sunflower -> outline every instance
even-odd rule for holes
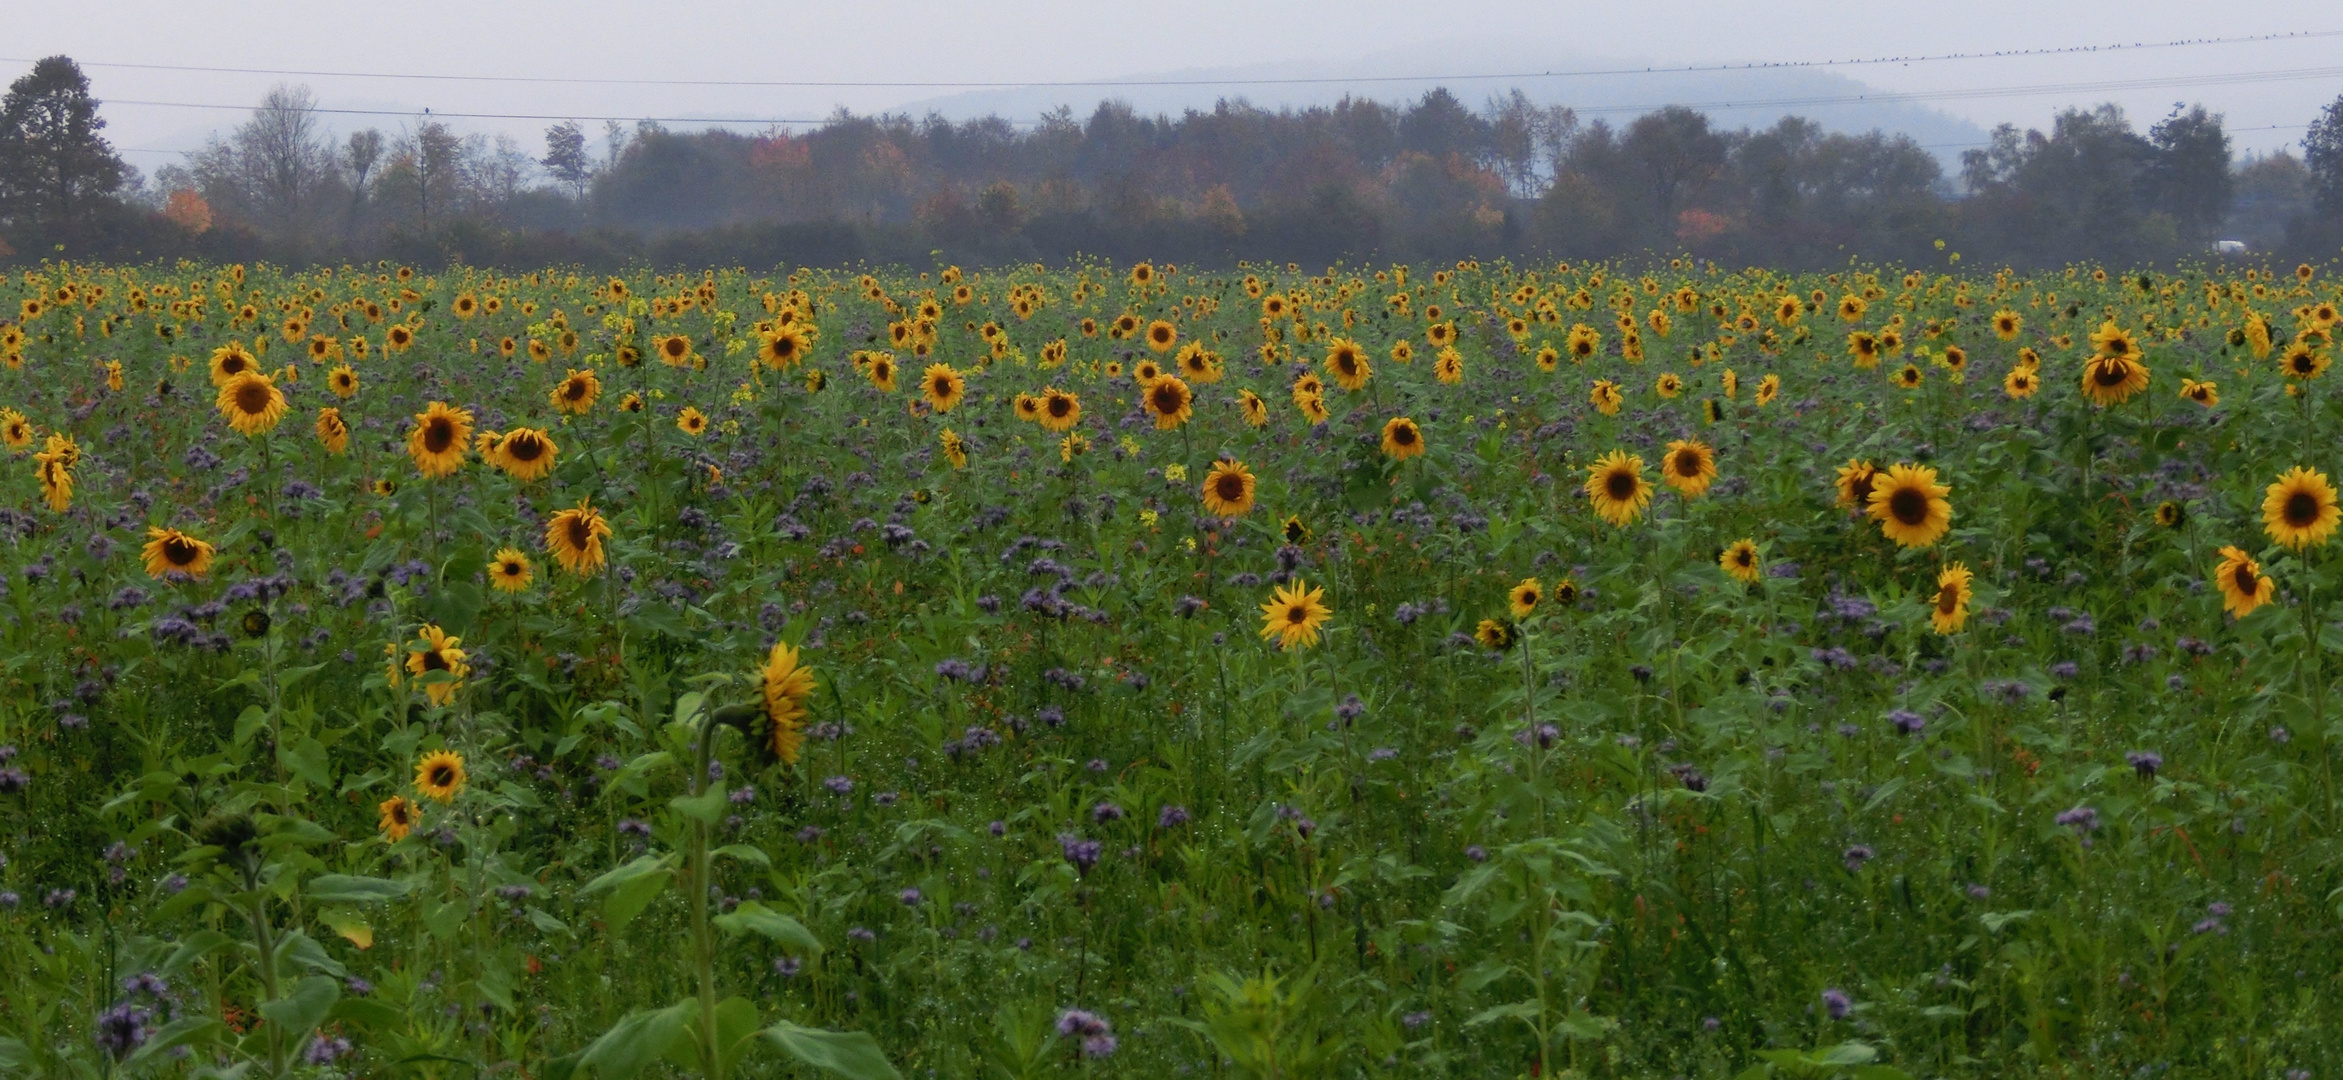
[[[1591,387],[1589,400],[1598,411],[1607,416],[1615,416],[1620,412],[1623,402],[1623,394],[1618,384],[1608,380],[1596,380]]]
[[[1215,461],[1201,488],[1202,504],[1214,517],[1231,518],[1243,516],[1254,507],[1256,480],[1242,461],[1224,458]]]
[[[1972,598],[1972,574],[1963,563],[1955,562],[1946,566],[1938,575],[1936,592],[1931,607],[1931,619],[1934,630],[1939,634],[1949,635],[1961,630],[1969,613],[1968,606]]]
[[[379,497],[390,497],[397,489],[397,484],[391,479],[385,477],[374,480],[369,487],[372,493]]]
[[[2013,367],[2004,377],[2003,388],[2006,395],[2013,400],[2020,400],[2030,397],[2038,391],[2040,384],[2039,378],[2033,370],[2023,367]]]
[[[1290,515],[1280,524],[1278,534],[1286,544],[1299,546],[1308,543],[1314,534],[1298,515]]]
[[[1047,431],[1060,432],[1070,429],[1079,422],[1082,412],[1081,404],[1077,395],[1054,387],[1046,388],[1038,401],[1036,419]]]
[[[1719,556],[1719,565],[1730,576],[1744,583],[1754,584],[1761,579],[1762,571],[1759,553],[1753,540],[1744,538],[1728,545]]]
[[[344,399],[352,398],[359,389],[359,380],[354,370],[346,364],[335,366],[328,374],[326,383],[333,393]]]
[[[1781,384],[1778,374],[1769,373],[1761,378],[1754,397],[1755,404],[1762,407],[1771,404],[1779,395]]]
[[[968,463],[966,443],[960,435],[949,428],[943,428],[939,435],[940,446],[947,459],[955,469],[965,469]]]
[[[1164,374],[1163,370],[1153,359],[1141,359],[1132,367],[1131,374],[1133,381],[1143,387]]]
[[[63,432],[52,432],[46,439],[44,454],[59,461],[63,466],[69,469],[77,466],[80,458],[80,448],[70,434]]]
[[[686,405],[678,414],[675,424],[678,430],[695,437],[704,433],[707,429],[709,422],[707,417],[694,407]]]
[[[601,392],[601,386],[594,372],[589,370],[570,369],[565,377],[550,393],[550,399],[555,408],[564,414],[581,415],[590,410]]]
[[[875,353],[868,357],[867,366],[864,370],[866,377],[875,387],[884,392],[893,393],[896,388],[896,367],[893,355],[885,353]]]
[[[545,431],[523,427],[506,432],[489,458],[491,463],[524,483],[547,476],[554,468],[558,447]]]
[[[2179,526],[2186,518],[2185,507],[2177,501],[2167,500],[2158,504],[2153,516],[2154,521],[2160,526],[2168,528]]]
[[[2023,319],[2016,311],[2005,308],[1998,311],[1993,315],[1991,325],[1996,335],[2003,341],[2015,340],[2023,327]]]
[[[1513,625],[1492,618],[1481,620],[1475,629],[1474,640],[1485,648],[1497,652],[1508,651],[1517,641],[1517,633]]]
[[[2082,377],[2082,388],[2085,395],[2101,406],[2118,405],[2146,387],[2149,381],[2149,369],[2135,359],[2119,355],[2095,355],[2086,361]]]
[[[2210,381],[2199,381],[2183,378],[2180,391],[2180,397],[2209,408],[2219,405],[2218,385]]]
[[[48,505],[53,512],[63,513],[70,508],[73,490],[73,482],[68,463],[51,453],[35,454],[37,477]]]
[[[1898,370],[1890,381],[1899,388],[1908,390],[1918,388],[1923,382],[1924,374],[1917,365],[1908,363]]]
[[[2016,366],[2021,369],[2037,373],[2041,365],[2041,359],[2040,354],[2030,347],[2022,347],[2017,351]]]
[[[653,340],[653,350],[662,362],[671,367],[691,367],[694,354],[694,348],[690,338],[682,333],[658,337]]]
[[[1862,319],[1868,308],[1868,303],[1863,297],[1851,294],[1842,297],[1838,305],[1837,311],[1842,320],[1848,323],[1853,323]]]
[[[1395,461],[1403,461],[1423,453],[1425,448],[1421,431],[1414,421],[1407,417],[1395,417],[1387,422],[1383,429],[1381,443],[1381,450]]]
[[[419,807],[403,796],[395,795],[378,804],[379,818],[378,827],[387,842],[395,843],[408,836],[419,816]]]
[[[760,336],[759,359],[767,366],[776,370],[786,371],[803,361],[810,350],[811,342],[802,326],[794,324],[784,324]]]
[[[436,400],[428,403],[425,412],[415,414],[416,423],[407,437],[408,450],[419,471],[426,477],[437,478],[451,475],[461,468],[472,433],[473,416],[467,409],[451,406]]]
[[[448,673],[449,679],[424,684],[428,699],[433,706],[446,706],[451,702],[463,679],[470,671],[465,652],[459,646],[462,639],[447,634],[435,624],[424,624],[419,632],[421,647],[409,645],[405,665],[410,674],[420,677],[435,671]],[[447,801],[446,797],[432,793],[429,787],[425,787],[426,793],[443,802]],[[458,790],[462,786],[460,776],[456,783]]]
[[[1932,545],[1948,531],[1953,509],[1947,497],[1952,489],[1938,482],[1935,468],[1913,464],[1896,464],[1874,476],[1868,499],[1868,515],[1880,522],[1883,534],[1901,546],[1922,547]]]
[[[1323,365],[1332,378],[1346,390],[1355,392],[1365,387],[1373,374],[1365,352],[1357,343],[1346,338],[1336,338],[1330,345]]]
[[[2223,559],[2214,573],[2214,580],[2223,597],[2223,609],[2241,619],[2262,605],[2271,602],[2275,594],[2274,580],[2261,575],[2259,564],[2244,551],[2234,546],[2225,546],[2219,550]]]
[[[34,428],[21,413],[13,409],[0,410],[0,443],[4,443],[12,452],[21,452],[31,445],[34,435]]]
[[[1388,353],[1389,357],[1396,363],[1404,365],[1412,361],[1414,354],[1414,348],[1410,341],[1403,339],[1394,343]]]
[[[1435,376],[1440,382],[1449,385],[1456,385],[1462,382],[1464,375],[1462,356],[1453,348],[1442,348],[1437,354],[1433,368]]]
[[[388,352],[402,352],[413,344],[415,334],[411,328],[403,324],[393,324],[386,333],[385,348]]]
[[[1434,322],[1426,327],[1425,336],[1427,343],[1437,349],[1449,346],[1457,339],[1456,325],[1449,322]]]
[[[920,384],[923,397],[936,414],[948,413],[960,403],[964,395],[966,386],[964,377],[947,364],[937,363],[929,365],[921,377]]]
[[[1013,398],[1013,412],[1017,419],[1032,422],[1040,421],[1041,398],[1032,394],[1020,393]]]
[[[215,349],[210,358],[210,378],[216,387],[223,387],[238,375],[259,370],[258,360],[239,342],[232,341]]]
[[[287,410],[286,398],[269,377],[254,371],[246,371],[234,377],[221,386],[215,401],[218,409],[233,429],[246,436],[255,436],[267,433],[279,423]]]
[[[1880,361],[1881,351],[1879,339],[1870,333],[1863,331],[1853,331],[1848,336],[1848,352],[1852,357],[1856,368],[1866,370],[1876,367]]]
[[[1718,474],[1714,450],[1698,440],[1680,440],[1670,442],[1663,458],[1662,480],[1686,498],[1697,498],[1705,493]]]
[[[1192,414],[1192,397],[1188,386],[1176,376],[1162,376],[1146,388],[1143,396],[1147,410],[1153,417],[1158,430],[1174,430],[1189,420]]]
[[[1837,470],[1835,482],[1838,507],[1867,510],[1874,485],[1880,475],[1870,461],[1851,458]]]
[[[1264,400],[1252,391],[1248,389],[1240,391],[1238,402],[1246,423],[1251,427],[1258,428],[1265,426],[1269,416],[1268,408]]]
[[[2262,509],[2266,532],[2278,543],[2297,550],[2324,544],[2343,518],[2343,510],[2338,509],[2337,492],[2326,477],[2318,471],[2297,466],[2286,473],[2268,487]]]
[[[1651,497],[1652,489],[1642,476],[1642,458],[1614,450],[1589,468],[1589,477],[1583,488],[1597,514],[1615,526],[1624,528],[1638,520]]]
[[[589,575],[602,566],[605,560],[602,540],[612,534],[610,527],[600,514],[586,502],[581,502],[578,506],[555,513],[548,521],[545,534],[546,546],[563,568],[579,576]]]
[[[1735,370],[1731,368],[1725,368],[1720,375],[1720,387],[1728,399],[1737,399],[1739,384],[1738,376]]]
[[[1265,640],[1276,638],[1280,649],[1315,646],[1319,642],[1320,628],[1330,619],[1331,611],[1323,602],[1323,588],[1310,588],[1297,577],[1292,584],[1274,590],[1272,599],[1261,605],[1264,621],[1259,635]]]
[[[814,693],[816,685],[813,669],[801,663],[799,650],[784,642],[775,642],[759,674],[763,737],[753,740],[762,759],[794,765],[801,751],[803,722],[808,714],[806,703]]]
[[[316,438],[329,454],[340,455],[346,452],[349,439],[348,429],[337,408],[327,406],[319,409],[314,427]]]
[[[533,565],[524,553],[508,546],[497,551],[489,564],[488,575],[490,585],[498,591],[513,594],[525,591],[533,581],[534,575]]]
[[[468,292],[459,294],[454,300],[452,306],[453,313],[460,319],[471,319],[478,311],[478,302],[474,295]]]
[[[2325,352],[2313,348],[2309,343],[2298,340],[2287,347],[2282,353],[2280,362],[2284,374],[2290,379],[2305,380],[2319,376],[2331,365],[2331,359]]]
[[[1157,353],[1168,352],[1178,341],[1178,329],[1172,322],[1158,319],[1149,323],[1146,329],[1145,340],[1149,349]]]
[[[1530,618],[1544,597],[1543,587],[1536,577],[1523,579],[1508,591],[1508,608],[1512,618],[1518,621]]]
[[[443,749],[425,756],[417,765],[414,784],[422,794],[442,804],[450,803],[465,787],[467,778],[464,760],[460,754]]]

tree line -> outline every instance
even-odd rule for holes
[[[62,55],[41,60],[0,100],[0,259],[209,257],[294,263],[383,258],[422,263],[656,265],[1056,261],[1079,255],[1221,264],[1238,260],[1435,259],[1496,256],[1591,258],[1689,254],[1728,263],[1807,268],[1864,260],[1922,262],[1947,245],[1973,259],[2028,268],[2089,260],[2137,265],[2200,256],[2226,238],[2283,258],[2326,258],[2343,242],[2343,97],[2324,109],[2295,153],[2237,160],[2220,114],[2181,105],[2142,132],[2114,105],[2060,112],[2046,132],[2001,125],[1951,171],[1907,135],[1835,133],[1795,116],[1761,129],[1724,129],[1696,110],[1671,106],[1616,126],[1510,92],[1472,107],[1444,88],[1399,105],[1351,97],[1331,106],[1270,111],[1240,102],[1152,117],[1107,100],[1083,118],[1062,107],[1033,124],[844,112],[805,132],[672,131],[656,123],[552,126],[538,152],[422,117],[399,128],[330,135],[307,88],[276,87],[243,123],[150,177],[125,165],[104,138],[99,106],[77,64]]]

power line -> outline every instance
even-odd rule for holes
[[[1952,90],[1882,91],[1857,94],[1632,105],[1572,106],[1575,112],[1589,115],[1642,114],[1673,105],[1709,111],[1937,101],[2212,86],[2343,77],[2343,67],[2319,67],[2114,80],[2012,85]],[[779,118],[591,116],[541,113],[457,112],[314,107],[310,111],[332,115],[423,117],[434,118],[549,121],[631,121],[680,124],[783,126],[815,126],[828,120]],[[111,105],[248,112],[252,106],[131,99],[106,99],[102,104]]]
[[[1467,74],[1369,76],[1172,78],[1018,81],[976,80],[760,80],[638,79],[577,76],[524,76],[370,72],[232,67],[92,61],[80,63],[82,67],[316,78],[352,78],[444,82],[754,88],[881,89],[971,89],[1303,85],[1325,84],[1493,81],[1525,79],[1836,68],[1938,62],[2084,55],[2205,46],[2279,42],[2343,37],[2343,30],[2313,30],[2246,36],[1883,57],[1606,69]],[[0,63],[32,63],[32,59],[0,57]]]

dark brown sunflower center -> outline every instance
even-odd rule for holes
[[[1413,444],[1416,439],[1416,432],[1412,426],[1403,425],[1396,428],[1391,435],[1396,444],[1404,446]]]
[[[443,654],[437,651],[430,651],[422,654],[422,666],[427,671],[442,671],[450,669]],[[435,772],[435,776],[439,774]]]
[[[1235,473],[1225,473],[1216,480],[1216,492],[1223,501],[1234,502],[1243,498],[1245,486],[1243,478]]]
[[[453,785],[455,777],[452,767],[443,764],[432,767],[429,778],[431,785],[435,787],[449,787]]]
[[[671,338],[664,342],[663,349],[668,356],[680,358],[688,352],[688,342],[681,338]]]
[[[1605,493],[1614,501],[1626,501],[1633,497],[1638,487],[1636,477],[1623,470],[1614,470],[1606,475],[1604,482]]]
[[[532,462],[543,456],[545,449],[544,442],[533,435],[524,433],[508,438],[504,446],[505,452],[515,460],[523,462]]]
[[[1167,414],[1174,414],[1185,404],[1178,391],[1173,387],[1166,385],[1157,388],[1150,396],[1151,402],[1157,411]]]
[[[1053,397],[1046,402],[1046,409],[1053,418],[1063,418],[1071,412],[1072,403],[1069,399]]]
[[[1950,615],[1958,610],[1960,602],[1959,592],[1956,586],[1950,585],[1941,586],[1936,602],[1936,609],[1943,614]]]
[[[165,561],[175,566],[188,566],[196,562],[201,551],[191,542],[179,537],[173,537],[165,541],[161,548],[161,553]]]
[[[2119,386],[2129,379],[2129,365],[2117,358],[2095,365],[2092,377],[2097,384],[2103,387]]]
[[[582,515],[572,515],[566,526],[566,536],[572,548],[582,551],[593,541],[593,534],[590,525]]]
[[[1754,560],[1754,553],[1747,549],[1737,549],[1733,552],[1732,559],[1735,565],[1745,568],[1751,565]]]
[[[1302,605],[1289,605],[1286,614],[1288,624],[1297,624],[1306,623],[1308,616],[1308,612]]]
[[[2285,521],[2290,525],[2297,528],[2307,527],[2317,520],[2320,510],[2319,500],[2309,492],[2297,491],[2288,495],[2284,503],[2283,514]]]
[[[392,805],[390,813],[393,823],[403,827],[411,822],[411,816],[409,809],[402,803]]]
[[[423,445],[427,452],[435,454],[446,452],[455,440],[454,425],[444,418],[434,417],[426,422],[423,439]]]
[[[932,384],[932,390],[935,395],[941,397],[950,396],[952,389],[951,381],[946,377],[937,377]]]
[[[238,387],[234,401],[239,411],[248,415],[259,415],[266,412],[270,404],[269,388],[257,382],[247,382]]]
[[[246,361],[239,355],[232,354],[221,361],[222,372],[231,375],[242,373],[246,368]]]
[[[566,399],[575,401],[581,399],[585,396],[587,387],[583,380],[572,380],[565,384],[563,392]]]
[[[1675,456],[1674,460],[1678,474],[1685,477],[1696,477],[1701,471],[1701,459],[1697,453],[1690,451],[1683,451]]]
[[[2233,572],[2233,579],[2235,586],[2240,592],[2251,595],[2257,592],[2258,585],[2256,573],[2250,566],[2241,564]]]
[[[1907,526],[1918,526],[1926,521],[1929,509],[1929,499],[1925,493],[1913,487],[1904,487],[1893,491],[1888,500],[1888,511],[1898,522]]]

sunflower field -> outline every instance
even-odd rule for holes
[[[2326,380],[2342,291],[2313,266],[1983,274],[1946,267],[1789,275],[1695,263],[1195,268],[1149,265],[688,273],[41,265],[0,283],[0,1074],[46,1077],[977,1077],[2321,1077],[2343,1051],[2343,849],[2333,751],[2343,711],[2343,565],[2334,548],[2343,393]]]

